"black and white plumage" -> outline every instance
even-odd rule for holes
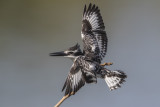
[[[85,85],[85,83],[97,83],[97,79],[96,74],[98,72],[100,72],[101,68],[101,66],[97,63],[95,63],[91,61],[86,61],[85,56],[79,56],[77,57],[76,57],[71,68],[65,83],[62,89],[62,92],[66,87],[65,95],[70,94],[72,93],[70,92],[74,92],[74,93],[78,91],[81,87]]]
[[[101,63],[102,59],[105,57],[107,50],[107,44],[108,40],[106,35],[105,28],[102,17],[100,13],[100,11],[98,7],[94,5],[90,4],[88,8],[87,8],[85,4],[85,6],[83,14],[82,23],[82,27],[81,36],[83,41],[84,49],[83,49],[86,56],[90,58],[90,59],[99,62],[97,63]]]
[[[64,51],[52,53],[51,52],[50,56],[62,56],[71,58],[73,60],[73,64],[71,67],[70,71],[62,89],[62,91],[65,90],[65,95],[71,95],[72,92],[75,93],[82,87],[87,83],[97,83],[97,78],[101,78],[105,80],[110,90],[117,89],[124,82],[126,77],[127,77],[125,73],[119,70],[112,71],[108,69],[107,69],[100,65],[103,58],[105,57],[107,49],[107,42],[108,42],[106,34],[104,25],[100,11],[97,6],[90,4],[88,8],[85,6],[83,14],[81,35],[83,42],[83,53],[81,50],[79,45],[77,44],[74,46]]]
[[[62,89],[62,92],[66,87],[65,95],[70,94],[72,93],[70,92],[74,92],[74,93],[78,91],[81,87],[85,85],[85,80],[83,74],[83,73],[80,68],[77,64],[77,63],[74,62],[69,73],[67,78]]]
[[[77,43],[76,45],[70,48],[65,51],[58,52],[52,53],[51,52],[50,56],[62,56],[71,58],[73,61],[73,63],[71,67],[70,71],[62,89],[62,92],[65,88],[65,95],[71,94],[72,92],[75,93],[83,86],[86,84],[84,83],[97,83],[97,78],[101,78],[105,80],[110,89],[111,90],[115,89],[121,86],[119,85],[122,83],[123,83],[126,76],[123,72],[117,70],[115,71],[111,71],[107,69],[102,66],[97,62],[89,59],[82,53],[79,45]]]
[[[95,70],[96,72],[98,68],[99,67],[100,67],[98,63],[95,62],[94,64],[93,61],[90,61],[86,59],[86,58],[81,51],[80,47],[77,43],[76,45],[70,48],[65,51],[51,53],[50,56],[62,56],[71,58],[73,61],[73,65],[72,65],[69,73],[64,85],[62,89],[62,92],[65,88],[66,89],[65,91],[65,95],[70,94],[72,93],[70,92],[74,92],[74,93],[78,91],[82,86],[84,86],[85,83],[91,83],[95,82],[96,84],[97,80],[95,73]],[[98,67],[95,66],[97,64],[98,66]]]

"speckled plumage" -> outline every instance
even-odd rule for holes
[[[85,83],[97,83],[97,78],[101,78],[105,80],[110,90],[116,89],[117,88],[126,80],[123,80],[127,77],[126,74],[119,70],[112,71],[107,69],[100,65],[102,60],[105,56],[107,51],[107,44],[108,40],[106,35],[105,28],[99,8],[97,6],[90,4],[88,8],[87,8],[85,4],[82,21],[82,28],[81,35],[83,43],[83,53],[81,50],[79,45],[77,43],[75,46],[71,47],[65,51],[52,53],[49,55],[54,56],[62,56],[71,58],[73,60],[73,64],[72,65],[69,73],[62,89],[63,92],[65,89],[65,95],[71,95],[71,93],[76,93],[79,89],[85,85]]]
[[[107,50],[107,44],[108,40],[106,35],[105,28],[102,17],[100,13],[100,11],[98,7],[94,5],[90,4],[88,8],[87,8],[85,4],[85,6],[83,14],[82,23],[82,27],[81,36],[83,41],[84,49],[83,48],[85,55],[86,56],[92,60],[97,61],[95,62],[101,63],[102,59],[105,57]]]

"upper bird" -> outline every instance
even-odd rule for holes
[[[110,90],[116,89],[117,88],[126,80],[123,80],[127,77],[126,74],[119,70],[112,71],[105,68],[104,67],[101,63],[102,59],[105,57],[107,50],[107,44],[108,40],[106,35],[105,28],[99,8],[95,5],[89,4],[88,9],[85,4],[83,15],[81,35],[83,42],[83,53],[81,50],[79,45],[77,43],[75,46],[71,47],[65,51],[50,53],[50,56],[62,56],[71,58],[73,61],[73,65],[72,65],[69,73],[64,85],[62,89],[62,92],[65,88],[65,97],[75,93],[76,92],[86,83],[95,83],[97,82],[97,78],[101,78],[105,80]],[[62,98],[63,101],[66,98]],[[108,65],[110,64],[109,62]]]

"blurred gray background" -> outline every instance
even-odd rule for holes
[[[122,87],[115,91],[109,91],[109,90],[104,80],[98,79],[98,84],[87,84],[74,95],[65,101],[62,105],[62,107],[138,107],[160,107],[160,68],[160,0],[97,0],[93,1],[85,0],[81,1],[81,0],[38,0],[0,0],[0,107],[52,107],[61,99],[64,94],[61,90],[68,73],[72,64],[72,61],[66,58],[56,57],[50,57],[48,53],[64,50],[71,46],[75,45],[78,41],[82,48],[82,43],[80,35],[81,27],[81,20],[84,4],[94,3],[99,6],[106,27],[106,31],[108,35],[109,42],[108,43],[108,52],[103,62],[113,62],[114,64],[107,69],[122,69],[128,76],[126,82]]]

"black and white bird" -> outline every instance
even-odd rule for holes
[[[71,93],[76,93],[81,87],[85,85],[85,83],[97,83],[97,78],[101,78],[105,80],[110,90],[117,89],[124,82],[126,77],[127,77],[125,73],[119,70],[112,71],[104,67],[101,63],[101,62],[105,56],[107,51],[107,44],[108,40],[106,35],[105,28],[99,8],[95,5],[89,4],[88,9],[85,4],[82,21],[82,25],[81,36],[83,43],[83,53],[81,50],[79,45],[77,44],[74,46],[70,48],[65,51],[51,53],[50,56],[62,56],[71,58],[73,60],[73,64],[71,67],[70,71],[62,89],[62,92],[65,88],[65,95],[71,95]]]

